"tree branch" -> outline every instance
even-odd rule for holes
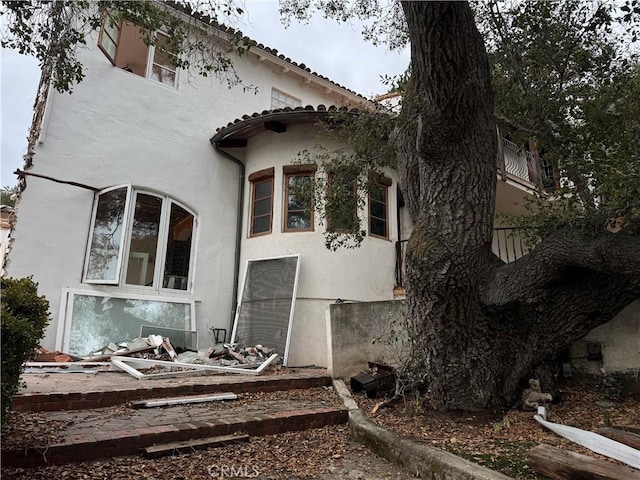
[[[605,232],[596,235],[566,230],[561,230],[553,234],[535,247],[533,251],[515,262],[498,267],[484,290],[483,299],[486,305],[499,306],[517,302],[528,304],[536,303],[547,298],[550,290],[562,285],[567,285],[587,274],[594,273],[594,282],[603,281],[613,275],[630,282],[629,288],[636,291],[635,296],[640,297],[640,238],[622,232],[617,234]]]

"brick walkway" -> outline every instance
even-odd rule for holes
[[[13,409],[17,411],[48,411],[107,407],[141,399],[223,392],[246,393],[311,388],[331,385],[331,379],[324,369],[290,369],[291,373],[284,374],[255,376],[249,375],[223,375],[215,374],[159,379],[138,380],[123,372],[100,372],[94,375],[76,373],[46,374],[31,374],[23,375],[27,388],[21,390],[14,400]]]
[[[62,410],[49,412],[46,419],[66,425],[58,433],[57,439],[48,445],[2,451],[2,466],[32,467],[41,465],[77,462],[117,456],[139,454],[143,448],[155,444],[224,435],[239,432],[255,435],[265,435],[347,422],[348,411],[320,401],[308,400],[267,400],[235,407],[233,401],[223,404],[195,404],[145,409],[119,408],[96,408],[100,406],[120,404],[135,399],[219,392],[232,392],[236,393],[284,390],[315,387],[330,384],[330,379],[323,370],[304,370],[284,375],[254,377],[221,375],[158,380],[128,380],[125,373],[100,373],[96,375],[73,374],[25,375],[28,388],[16,398],[19,410]]]

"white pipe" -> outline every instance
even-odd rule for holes
[[[629,446],[595,433],[568,426],[547,421],[540,415],[537,414],[533,418],[547,428],[560,435],[593,451],[624,463],[632,467],[640,470],[640,451]]]

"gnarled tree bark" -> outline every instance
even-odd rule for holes
[[[478,410],[505,406],[514,399],[518,383],[538,363],[574,342],[594,327],[609,320],[640,295],[640,243],[637,238],[604,231],[596,236],[561,231],[539,244],[532,253],[512,264],[497,266],[491,247],[496,188],[496,139],[489,65],[486,52],[469,6],[461,2],[402,2],[411,41],[412,78],[403,105],[403,118],[414,127],[401,130],[397,150],[401,185],[414,226],[407,248],[407,316],[421,344],[420,359],[426,376],[427,400],[434,408]]]

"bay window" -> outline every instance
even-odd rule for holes
[[[314,231],[313,192],[313,179],[317,168],[313,165],[289,165],[283,167],[285,191],[284,212],[284,232]]]
[[[357,213],[358,209],[358,182],[357,173],[351,169],[345,168],[341,168],[329,174],[325,197],[327,213],[327,230],[334,232],[357,232],[359,224]]]
[[[272,229],[273,205],[273,194],[274,172],[273,168],[262,170],[249,175],[248,180],[252,183],[251,213],[250,236],[254,236],[271,233]]]
[[[188,290],[192,249],[192,241],[196,220],[195,215],[170,197],[133,188],[127,184],[98,192],[94,207],[89,247],[87,253],[83,282],[88,283],[134,286],[155,289]]]

